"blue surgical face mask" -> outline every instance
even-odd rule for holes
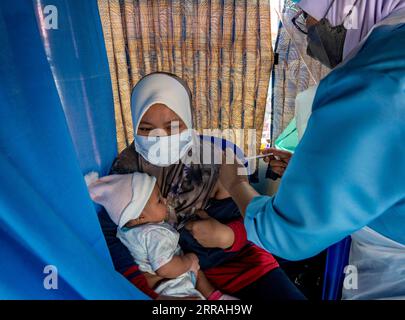
[[[161,136],[159,137],[135,135],[135,139],[134,139],[136,151],[146,160],[153,165],[161,167],[166,167],[179,162],[187,153],[191,148],[193,144],[193,130],[186,130],[180,133],[168,136]]]

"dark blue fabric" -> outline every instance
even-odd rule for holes
[[[97,136],[86,140],[87,134],[96,134],[94,130],[86,131],[81,127],[68,127],[64,111],[74,110],[74,117],[78,122],[89,121],[93,117],[82,118],[88,111],[98,115],[100,129],[104,120],[108,129],[110,120],[103,117],[111,114],[112,102],[110,83],[104,79],[97,84],[73,72],[71,61],[76,60],[75,70],[81,70],[80,64],[98,64],[100,75],[108,74],[105,56],[97,55],[97,49],[102,47],[101,29],[96,0],[77,1],[55,0],[51,3],[58,8],[59,30],[45,30],[44,25],[38,26],[36,14],[44,9],[44,1],[0,1],[0,175],[2,179],[0,186],[0,299],[149,299],[114,270],[100,227],[81,172],[97,164],[95,168],[101,168],[103,161],[105,165],[114,154],[91,153],[92,143],[99,145],[110,142],[99,140]],[[58,273],[58,288],[49,290],[44,287],[44,268],[48,265],[56,266]],[[88,162],[77,158],[77,146],[73,144],[71,135],[72,129],[78,137],[83,136],[81,150],[89,150]],[[61,60],[57,63],[58,75],[52,74],[49,55],[53,53],[58,54]],[[64,95],[81,92],[89,99],[84,105]],[[107,99],[103,104],[97,103],[95,90]],[[83,47],[84,39],[91,44]],[[115,145],[100,150],[115,149]],[[61,63],[65,53],[66,64]],[[53,47],[51,42],[59,44]],[[40,30],[44,37],[42,42]]]
[[[226,224],[238,219],[243,218],[238,207],[232,198],[228,198],[219,200],[212,198],[209,202],[205,210],[209,216],[217,220],[222,223]]]
[[[258,302],[296,300],[306,300],[306,298],[287,276],[281,268],[276,268],[266,274],[253,283],[247,286],[232,295],[244,301],[251,301],[256,303]]]
[[[200,245],[190,232],[184,228],[179,231],[180,235],[179,244],[185,253],[192,252],[198,255],[201,269],[203,270],[220,265],[226,260],[236,256],[239,252],[227,252],[219,248],[206,248]],[[225,224],[242,217],[239,210],[232,198],[227,199],[221,200],[211,199],[206,209],[207,214],[220,222]]]
[[[322,298],[324,300],[340,300],[342,293],[342,287],[344,279],[344,269],[348,264],[351,242],[351,237],[346,237],[345,239],[330,247],[327,249],[326,264],[324,278],[324,284]]]

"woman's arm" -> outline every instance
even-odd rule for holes
[[[243,216],[244,216],[247,206],[255,196],[259,195],[250,185],[246,173],[243,175],[238,175],[238,169],[242,172],[246,172],[245,168],[235,159],[235,165],[226,164],[226,162],[221,166],[220,177],[217,184],[216,194],[221,198],[222,196],[227,197],[232,197],[237,204]],[[274,148],[270,148],[263,151],[263,154],[272,154],[272,155],[264,158],[265,162],[269,163],[275,173],[282,177],[292,156],[292,153]]]
[[[194,221],[187,223],[186,227],[197,241],[204,247],[209,248],[220,248],[229,252],[233,252],[238,251],[246,245],[247,241],[247,236],[242,217],[236,208],[232,206],[223,208],[217,208],[223,213],[215,212],[221,215],[228,213],[227,217],[231,217],[236,215],[234,211],[236,209],[238,213],[238,217],[236,217],[229,222],[224,224],[209,215],[206,211],[202,210],[196,211],[202,220]],[[211,206],[208,210],[215,210],[215,204],[213,209]],[[221,201],[226,201],[225,199]]]
[[[209,216],[204,210],[197,212],[202,220],[190,222],[186,224],[186,227],[197,241],[203,246],[207,248],[220,248],[231,252],[238,251],[246,244],[247,240],[246,232],[242,219],[236,219],[228,223],[224,224]],[[212,193],[211,197],[217,200],[224,200],[230,198],[231,196],[223,185],[220,180],[218,180]]]
[[[186,224],[185,227],[192,235],[203,247],[210,248],[218,248],[227,249],[233,246],[235,239],[235,235],[233,229],[225,224],[221,223],[213,218],[209,217],[204,219],[196,221],[191,221]]]
[[[237,158],[234,158],[234,164],[223,164],[221,167],[220,175],[219,179],[221,183],[222,188],[226,189],[227,191],[238,206],[243,217],[245,215],[246,209],[249,204],[253,199],[255,197],[259,195],[249,183],[246,168],[241,164]]]

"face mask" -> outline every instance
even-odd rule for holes
[[[154,137],[135,135],[135,149],[143,158],[155,166],[166,167],[179,162],[191,148],[193,143],[193,139],[192,130],[186,130],[181,133],[169,136]]]
[[[358,1],[356,0],[354,3],[352,8],[343,20],[342,24],[335,27],[333,27],[326,17],[335,1],[332,1],[323,19],[322,19],[316,24],[308,28],[308,35],[307,37],[308,41],[307,54],[311,57],[319,61],[324,65],[332,69],[334,68],[343,61],[343,56],[345,40],[346,40],[347,30],[344,25],[346,20],[351,14]]]
[[[343,61],[343,57],[344,47],[347,31],[343,24],[335,27],[332,26],[328,20],[324,18],[318,23],[308,28],[308,41],[307,54],[311,57],[319,61],[324,65],[332,69],[334,68]]]

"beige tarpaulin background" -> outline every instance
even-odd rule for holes
[[[202,132],[202,129],[257,129],[257,142],[259,147],[263,125],[269,81],[273,60],[270,26],[270,6],[268,0],[171,0],[98,0],[110,67],[114,98],[118,147],[120,151],[133,141],[133,129],[130,108],[130,97],[132,88],[142,76],[155,71],[171,72],[186,80],[193,94],[194,120],[195,128]],[[245,138],[244,145],[251,143]]]

